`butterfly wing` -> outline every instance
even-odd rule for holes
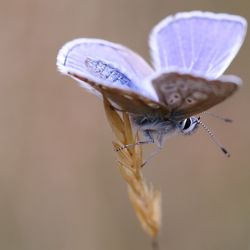
[[[175,119],[183,119],[202,112],[208,109],[221,102],[233,94],[238,88],[241,83],[241,79],[236,76],[230,75],[224,75],[219,78],[214,80],[202,77],[189,74],[185,74],[176,72],[169,72],[160,74],[151,80],[152,83],[159,97],[160,102],[165,104],[171,112],[171,116]]]
[[[129,90],[133,92],[138,93],[152,99],[157,99],[154,90],[150,84],[142,84],[142,80],[151,74],[153,70],[141,57],[132,51],[120,45],[106,41],[97,39],[88,39],[85,38],[81,39],[77,39],[69,42],[64,45],[59,52],[57,58],[57,65],[59,70],[64,74],[72,76],[75,74],[94,82],[94,81],[102,83],[103,86],[114,87],[118,89]],[[79,82],[81,86],[95,94],[100,96],[100,93],[86,82],[83,81],[78,78],[74,78]]]
[[[168,109],[165,105],[136,93],[136,92],[129,90],[121,89],[116,87],[112,87],[93,81],[86,77],[81,76],[73,73],[72,77],[80,81],[88,84],[92,88],[99,93],[100,93],[110,100],[114,107],[118,108],[119,110],[124,111],[135,114],[158,114],[164,116],[171,114]]]
[[[239,50],[244,40],[247,27],[247,23],[245,19],[239,16],[224,14],[216,14],[208,12],[193,11],[188,13],[179,13],[174,16],[168,17],[160,22],[152,31],[150,37],[150,45],[152,58],[155,68],[159,70],[168,70],[171,68],[179,69],[186,72],[199,74],[208,77],[216,78],[223,74]]]

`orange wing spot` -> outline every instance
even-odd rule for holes
[[[125,94],[122,96],[126,98],[126,99],[133,100],[134,98],[132,96]]]
[[[156,103],[154,103],[150,102],[146,104],[149,104],[147,105],[153,108],[157,108],[156,109],[160,108],[160,105]]]

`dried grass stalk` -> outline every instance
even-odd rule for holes
[[[117,151],[118,157],[118,166],[121,173],[128,186],[128,191],[129,197],[141,224],[143,228],[152,238],[156,238],[159,232],[161,220],[161,197],[160,192],[154,189],[152,185],[148,185],[144,179],[142,174],[141,167],[143,163],[142,152],[142,145],[137,145]],[[128,113],[123,112],[121,116],[111,105],[108,100],[104,98],[104,108],[110,125],[116,137],[116,141],[113,143],[115,150],[117,150],[127,144],[133,144],[139,141],[139,136],[137,132],[134,136]]]

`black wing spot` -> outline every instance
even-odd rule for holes
[[[193,98],[189,97],[188,97],[185,99],[186,103],[190,104],[194,104],[195,102],[195,100]]]
[[[179,93],[175,92],[176,93],[172,93],[169,97],[168,99],[167,97],[167,102],[169,105],[179,103],[181,100],[181,95]]]

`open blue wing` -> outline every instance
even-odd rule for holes
[[[155,26],[150,35],[150,45],[152,58],[154,65],[157,70],[168,70],[171,68],[175,68],[190,73],[194,73],[202,75],[206,77],[216,78],[223,74],[239,50],[244,40],[247,27],[247,23],[245,19],[239,16],[224,14],[216,14],[208,12],[193,11],[188,13],[179,13],[174,16],[168,17]]]
[[[150,84],[143,84],[143,79],[152,74],[153,70],[141,57],[134,52],[120,45],[103,40],[82,38],[83,39],[77,39],[69,42],[64,45],[59,52],[57,58],[57,65],[59,70],[64,74],[69,75],[78,81],[81,86],[95,94],[100,95],[90,85],[72,76],[74,74],[92,81],[100,83],[108,86],[132,91],[156,100],[155,92]]]

